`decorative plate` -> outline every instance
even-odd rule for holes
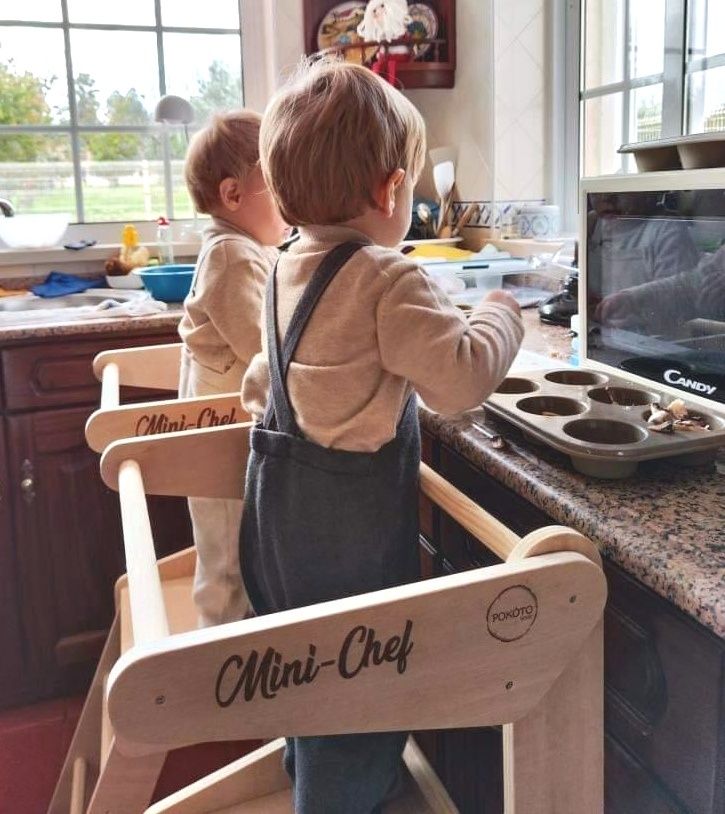
[[[349,0],[337,4],[325,14],[318,28],[317,37],[317,48],[321,50],[364,42],[356,30],[363,19],[366,3],[359,0]],[[346,61],[358,64],[372,60],[377,52],[377,47],[365,48],[364,58],[362,49],[352,48],[342,51]]]
[[[409,36],[414,43],[424,39],[434,39],[438,32],[438,19],[436,14],[431,7],[423,3],[413,3],[409,5],[408,12],[412,20],[408,24],[407,28]],[[415,47],[415,59],[422,59],[426,53],[430,50],[432,44],[426,44]]]

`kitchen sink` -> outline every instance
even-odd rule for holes
[[[86,292],[51,298],[43,298],[32,294],[7,297],[0,299],[0,313],[63,309],[87,306],[96,306],[105,300],[111,299],[120,302],[124,302],[141,297],[148,296],[142,291],[123,291],[107,289],[90,289]]]

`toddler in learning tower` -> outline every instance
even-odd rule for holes
[[[189,148],[185,164],[186,183],[196,210],[213,216],[203,238],[190,292],[186,299],[179,332],[183,342],[179,397],[191,397],[239,391],[243,376],[252,358],[261,349],[260,326],[261,308],[265,283],[278,253],[273,247],[282,241],[287,228],[263,178],[259,162],[259,135],[261,116],[249,110],[239,110],[215,116],[209,125],[195,135]],[[241,500],[190,498],[189,506],[197,555],[194,595],[201,627],[242,619],[250,607],[239,569],[238,540],[242,506]]]
[[[264,614],[395,586],[418,579],[418,476],[420,457],[417,394],[435,411],[455,413],[478,406],[501,382],[519,349],[524,330],[516,301],[503,291],[492,292],[466,317],[419,267],[396,249],[410,227],[413,191],[422,168],[426,148],[424,122],[410,101],[369,69],[349,63],[322,60],[304,67],[274,96],[264,115],[260,138],[261,168],[287,222],[299,227],[300,238],[278,259],[265,291],[262,350],[253,359],[243,380],[242,403],[259,422],[252,432],[240,542],[246,583],[255,612]],[[405,733],[372,733],[322,737],[290,737],[284,763],[293,780],[295,814],[373,814],[398,792]]]

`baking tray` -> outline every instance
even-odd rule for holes
[[[567,368],[518,372],[507,377],[486,402],[486,409],[518,427],[531,437],[568,455],[575,470],[594,477],[612,479],[628,477],[634,473],[640,461],[661,458],[672,458],[685,465],[699,464],[711,458],[716,448],[725,444],[725,417],[684,400],[689,410],[705,418],[711,430],[676,431],[672,433],[659,433],[648,428],[647,420],[652,402],[666,406],[675,399],[652,386],[640,386],[623,377],[587,368]]]

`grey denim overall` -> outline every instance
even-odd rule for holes
[[[286,373],[302,333],[320,297],[337,272],[363,244],[347,243],[338,245],[326,255],[307,286],[295,310],[281,348],[278,341],[276,309],[276,268],[269,278],[266,296],[267,339],[271,386],[265,421],[252,429],[240,541],[244,575],[252,606],[260,615],[390,587],[419,578],[418,541],[418,481],[420,442],[415,396],[408,400],[394,438],[374,454],[325,448],[306,439],[297,425],[285,385]],[[289,738],[284,764],[294,781],[295,814],[375,814],[396,780],[406,733],[371,733],[367,734]]]

